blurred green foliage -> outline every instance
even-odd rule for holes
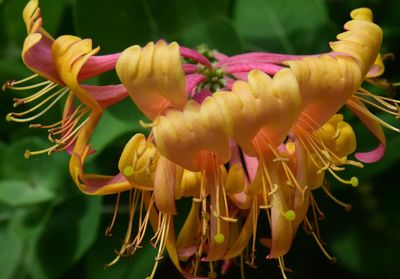
[[[398,21],[400,1],[391,0],[221,0],[217,1],[205,0],[148,0],[74,0],[41,0],[41,5],[45,29],[54,35],[71,34],[92,38],[95,45],[100,45],[103,53],[118,52],[131,45],[159,39],[174,40],[190,48],[204,43],[229,55],[245,51],[274,51],[292,53],[311,53],[328,51],[328,41],[333,40],[354,7],[367,6],[373,9],[376,21],[385,31],[383,50],[400,55],[400,25]],[[0,266],[1,278],[129,278],[144,278],[152,268],[155,251],[149,244],[131,258],[122,260],[111,269],[104,270],[103,265],[113,259],[115,249],[119,248],[127,225],[127,216],[123,206],[113,236],[105,237],[103,233],[112,216],[114,197],[86,197],[78,191],[68,175],[68,157],[64,154],[42,155],[26,160],[23,156],[25,150],[48,146],[45,133],[30,129],[25,125],[5,122],[5,115],[12,110],[12,92],[0,93]],[[359,170],[350,169],[347,174],[359,176],[361,184],[357,189],[333,184],[335,196],[352,203],[353,211],[347,212],[337,206],[321,193],[316,194],[327,217],[321,224],[322,235],[329,249],[339,260],[335,266],[327,262],[311,237],[300,231],[286,260],[288,266],[295,271],[288,276],[295,278],[398,278],[400,239],[400,204],[397,200],[400,193],[398,175],[400,135],[388,131],[388,152],[382,161]],[[137,121],[143,117],[130,101],[125,101],[109,110],[102,119],[93,138],[94,148],[98,150],[89,163],[88,168],[111,174],[115,173],[118,157],[126,141],[135,133],[142,130]],[[16,79],[30,75],[19,57],[26,32],[21,15],[26,0],[0,0],[0,85],[9,79]],[[266,250],[260,246],[258,253],[258,269],[247,268],[248,278],[260,276],[279,279],[279,272],[275,262],[265,261]],[[346,119],[352,122],[357,132],[360,150],[367,150],[377,143],[355,118],[350,116]],[[388,61],[386,76],[393,81],[400,81],[398,61]],[[168,260],[164,260],[156,278],[171,278],[176,273]],[[117,82],[111,72],[94,81],[104,83]],[[47,123],[60,114],[61,108],[45,116],[42,122]],[[238,268],[234,265],[230,272],[220,278],[238,278]],[[186,216],[184,212],[176,217],[181,220]],[[396,126],[397,120],[387,119]]]

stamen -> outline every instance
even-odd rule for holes
[[[153,279],[155,275],[158,265],[159,261],[156,260],[152,270],[151,275],[146,277],[146,279]]]
[[[380,102],[384,107],[381,106],[371,101],[366,99],[359,96],[353,96],[362,102],[370,105],[382,111],[395,116],[396,118],[400,118],[400,114],[398,104],[396,103],[397,106],[394,106],[387,103],[386,104],[382,104],[382,102]]]
[[[21,80],[15,81],[17,80],[9,81],[5,82],[2,86],[2,91],[4,91],[14,85],[17,85],[25,82],[35,78],[39,76],[38,74],[34,74],[30,76]]]
[[[210,271],[208,273],[208,278],[212,279],[216,279],[217,278],[217,274],[214,270],[213,263],[211,260],[209,263]]]
[[[24,112],[20,113],[11,113],[7,114],[6,119],[7,121],[22,122],[28,122],[38,118],[44,114],[56,104],[61,98],[65,96],[65,95],[68,91],[68,89],[62,89],[62,91],[58,91],[44,100],[40,103],[34,107]],[[50,103],[47,107],[37,114],[33,116],[26,118],[17,118],[14,116],[21,116],[31,112],[37,109],[55,97],[56,96],[58,97]]]
[[[282,256],[278,257],[279,266],[281,273],[281,274],[284,279],[288,279],[287,278],[285,271],[285,268],[284,261]]]
[[[325,218],[325,215],[319,207],[312,193],[310,193],[310,198],[312,206],[313,206],[318,213],[319,214],[319,218],[317,219],[322,220]]]
[[[129,244],[132,231],[132,227],[134,216],[136,209],[137,202],[139,195],[139,191],[135,189],[134,190],[130,190],[129,195],[129,209],[130,207],[129,214],[129,218],[128,227],[126,232],[124,241],[122,246],[115,259],[109,263],[105,265],[105,267],[109,267],[113,265],[117,262],[127,249],[128,245]]]
[[[115,206],[115,208],[113,216],[111,223],[107,228],[105,232],[106,237],[107,236],[111,236],[112,234],[112,229],[114,225],[118,211],[120,198],[121,193],[117,193],[117,198]]]
[[[279,184],[273,184],[273,189],[267,194],[270,196],[271,196],[277,191],[279,186],[277,185]]]
[[[292,172],[290,168],[287,164],[287,162],[290,162],[289,158],[285,158],[279,157],[279,155],[276,149],[271,145],[269,145],[270,150],[271,150],[276,158],[272,161],[276,162],[280,161],[281,162],[285,172],[285,174],[288,179],[287,183],[289,186],[296,187],[302,194],[302,198],[303,202],[304,200],[305,193],[308,188],[307,184],[304,188],[301,188],[296,178]],[[283,159],[287,159],[288,160],[283,160]]]
[[[322,188],[328,197],[336,203],[342,207],[347,211],[350,211],[352,209],[352,205],[350,204],[345,203],[339,200],[334,196],[332,194],[327,188],[326,185],[323,185]]]
[[[400,129],[393,126],[389,124],[373,114],[356,103],[350,99],[348,102],[349,104],[359,111],[380,123],[383,126],[391,130],[398,132],[400,132]]]
[[[323,159],[319,154],[318,149],[315,148],[315,146],[311,145],[312,150],[313,148],[314,153],[312,153],[305,142],[303,138],[303,132],[300,129],[298,134],[297,137],[309,156],[308,156],[314,164],[319,170],[319,172],[321,172],[326,170],[329,168],[330,164]],[[323,165],[322,167],[314,158],[313,154],[317,154],[318,157]],[[307,137],[305,136],[304,136],[305,139]]]
[[[16,107],[21,104],[25,104],[33,101],[41,97],[47,93],[59,86],[57,84],[51,83],[53,84],[49,84],[36,93],[33,94],[27,97],[21,99],[17,98],[12,99],[14,100],[13,108],[14,107]]]
[[[331,169],[328,169],[329,172],[339,181],[344,184],[348,184],[354,186],[352,187],[357,187],[359,182],[358,183],[358,178],[356,177],[351,177],[351,179],[350,180],[346,180],[340,177],[336,174],[336,172]]]
[[[322,244],[321,242],[313,230],[312,226],[307,217],[306,216],[305,221],[306,225],[308,226],[312,235],[317,243],[319,247],[323,253],[328,259],[331,263],[335,263],[337,259],[329,254],[325,249]]]
[[[7,88],[13,90],[17,91],[21,91],[28,90],[40,87],[51,84],[53,84],[53,82],[51,81],[44,81],[33,85],[18,87],[14,87],[15,83],[11,82]]]
[[[241,253],[240,256],[240,271],[241,279],[245,279],[244,264],[244,260],[243,253]]]
[[[255,196],[254,194],[252,205],[253,207],[252,211],[253,225],[252,245],[251,256],[250,266],[255,266],[255,257],[256,247],[255,249],[256,243],[257,228],[258,216],[258,212],[257,203],[258,203],[256,194]]]

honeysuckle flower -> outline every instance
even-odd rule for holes
[[[153,121],[151,135],[162,159],[155,175],[162,177],[154,185],[155,196],[161,197],[155,205],[168,214],[175,214],[176,169],[180,167],[193,172],[200,172],[203,180],[197,198],[202,205],[193,204],[187,224],[200,223],[209,224],[211,234],[202,234],[196,239],[188,242],[186,235],[194,235],[190,225],[184,226],[178,244],[182,247],[193,247],[193,242],[208,243],[208,251],[202,251],[206,260],[218,260],[237,253],[230,252],[227,238],[230,226],[228,202],[237,203],[234,196],[227,195],[226,183],[221,166],[231,160],[231,139],[240,149],[247,163],[252,161],[248,157],[256,157],[257,172],[241,195],[249,196],[251,207],[267,210],[271,225],[270,258],[278,258],[280,265],[284,267],[282,256],[287,253],[297,227],[303,220],[309,204],[310,181],[321,181],[322,173],[327,170],[340,181],[355,186],[359,183],[355,177],[345,181],[335,173],[341,170],[341,165],[363,165],[345,158],[354,150],[355,142],[351,137],[341,137],[340,133],[348,134],[349,126],[333,115],[345,104],[349,104],[366,77],[378,75],[382,71],[381,58],[379,52],[382,36],[380,28],[371,21],[372,17],[369,9],[360,9],[352,12],[353,20],[344,25],[348,31],[339,35],[337,42],[331,44],[333,52],[321,55],[301,56],[289,56],[274,54],[249,54],[231,58],[218,54],[213,58],[220,61],[216,64],[204,62],[195,73],[195,66],[178,64],[179,48],[175,43],[168,45],[164,42],[152,43],[143,48],[136,46],[124,51],[117,64],[117,73],[135,103]],[[281,151],[288,136],[298,151],[298,161],[303,161],[317,174],[310,174],[308,179],[296,178],[298,171],[292,168]],[[338,142],[316,136],[328,127],[339,133]],[[247,217],[248,223],[253,225],[252,230],[245,226],[241,240],[250,238],[258,217]],[[196,219],[196,211],[204,215],[211,211],[211,222]],[[381,141],[379,126],[368,123]],[[295,203],[292,199],[292,186],[295,190]],[[211,205],[206,202],[207,195],[211,195]],[[220,200],[229,200],[219,208]],[[331,146],[333,141],[341,147]],[[344,138],[346,144],[339,145]]]
[[[9,81],[3,86],[3,90],[9,89],[17,91],[29,91],[29,96],[14,99],[14,107],[34,102],[38,103],[33,107],[23,112],[12,112],[7,115],[7,120],[18,122],[30,122],[36,120],[59,102],[65,99],[63,116],[61,121],[49,125],[31,124],[30,127],[48,129],[50,140],[55,144],[47,149],[32,152],[27,150],[25,157],[45,152],[49,153],[65,149],[71,153],[75,142],[81,128],[91,121],[96,121],[103,109],[127,96],[125,88],[121,85],[97,86],[80,84],[82,81],[98,75],[114,68],[118,54],[102,56],[93,56],[99,52],[99,47],[93,50],[91,40],[68,35],[61,36],[54,40],[42,27],[41,9],[37,0],[30,0],[23,11],[23,16],[27,29],[27,33],[22,52],[22,58],[26,66],[36,74],[18,81]],[[33,82],[41,77],[46,81]],[[78,106],[75,105],[78,100]]]
[[[108,232],[112,229],[116,217],[121,192],[129,192],[129,222],[123,243],[116,257],[107,266],[115,264],[121,256],[133,254],[142,244],[149,225],[154,229],[154,237],[149,241],[159,249],[150,279],[154,277],[158,263],[166,250],[177,269],[186,277],[195,277],[202,273],[201,265],[210,266],[209,277],[215,278],[213,261],[223,260],[229,267],[230,260],[241,255],[247,246],[251,245],[251,252],[246,261],[251,265],[255,265],[254,255],[259,215],[265,212],[268,218],[270,233],[262,236],[262,242],[270,248],[268,259],[277,259],[284,278],[286,278],[283,257],[289,250],[297,230],[302,222],[329,259],[333,259],[322,246],[316,218],[308,218],[309,210],[315,216],[321,213],[311,191],[321,187],[337,204],[350,208],[330,194],[324,178],[328,173],[343,183],[357,186],[358,178],[344,179],[337,174],[347,165],[362,166],[360,162],[349,160],[356,147],[354,131],[337,112],[346,104],[373,133],[381,144],[377,149],[366,153],[356,153],[356,158],[363,162],[374,162],[383,155],[385,140],[381,125],[397,130],[372,114],[364,104],[371,105],[398,116],[398,101],[375,95],[361,87],[364,81],[381,85],[378,79],[384,70],[380,50],[382,31],[372,20],[372,12],[365,8],[354,10],[351,14],[352,20],[345,24],[346,32],[339,34],[336,42],[331,43],[332,52],[313,55],[288,55],[268,53],[249,53],[229,57],[221,53],[201,47],[196,51],[163,41],[151,42],[144,47],[132,46],[119,55],[95,56],[100,48],[93,49],[91,40],[70,36],[62,36],[54,40],[43,28],[38,1],[31,0],[23,12],[28,31],[22,54],[23,62],[37,74],[21,81],[10,81],[3,87],[18,90],[39,90],[31,96],[15,100],[15,106],[44,98],[37,106],[22,113],[10,113],[7,119],[22,122],[35,120],[66,96],[63,118],[58,124],[32,126],[49,129],[49,137],[56,142],[54,147],[27,155],[66,149],[71,153],[69,168],[72,178],[82,192],[91,195],[117,194],[116,210]],[[128,96],[152,123],[140,123],[151,130],[149,135],[135,134],[125,146],[118,164],[118,173],[114,176],[86,173],[84,167],[85,160],[92,151],[89,140],[104,109]],[[115,68],[122,84],[101,87],[82,84],[84,80]],[[173,218],[177,214],[176,201],[187,197],[192,198],[192,205],[185,222],[176,237]],[[20,86],[38,76],[48,80],[34,85]],[[22,117],[44,106],[44,110],[31,117]],[[135,236],[132,229],[136,214],[139,220]],[[60,134],[60,140],[52,138]]]

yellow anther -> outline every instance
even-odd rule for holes
[[[124,168],[123,173],[125,176],[129,177],[133,175],[134,174],[134,170],[132,166],[128,166]]]
[[[359,183],[358,178],[356,177],[352,177],[350,181],[352,186],[355,187],[357,187]]]
[[[24,155],[25,159],[29,159],[31,154],[31,152],[29,149],[25,151]]]
[[[217,273],[215,271],[212,271],[208,272],[208,278],[212,279],[216,279],[217,277]]]
[[[6,120],[7,122],[11,122],[13,119],[13,117],[11,113],[10,113],[6,115]]]
[[[225,239],[223,234],[222,233],[218,233],[214,236],[214,240],[219,244],[222,244],[223,243]]]
[[[283,216],[289,221],[291,221],[295,220],[296,216],[296,214],[293,210],[289,210],[284,213],[283,212]]]
[[[139,120],[139,124],[144,128],[152,128],[157,125],[158,121],[156,120],[150,123],[146,123],[142,120]]]

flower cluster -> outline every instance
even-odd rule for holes
[[[323,247],[319,234],[317,217],[322,214],[313,195],[314,190],[322,188],[333,201],[346,208],[350,206],[338,200],[330,193],[327,178],[333,178],[345,184],[358,186],[357,177],[344,178],[340,173],[349,165],[359,167],[379,160],[385,153],[385,139],[382,126],[399,131],[369,111],[369,106],[399,117],[399,101],[373,93],[361,86],[365,83],[390,89],[391,85],[380,78],[384,70],[380,49],[382,40],[382,29],[372,21],[372,12],[366,8],[353,10],[349,21],[343,26],[346,31],[337,36],[337,41],[330,43],[331,52],[312,55],[289,55],[259,52],[227,56],[217,51],[201,48],[194,50],[160,40],[141,47],[136,45],[116,54],[97,56],[99,48],[92,49],[91,40],[68,35],[54,39],[44,30],[37,0],[30,0],[23,13],[28,32],[22,52],[23,62],[36,74],[25,79],[6,83],[2,89],[28,90],[28,97],[15,99],[14,106],[35,102],[33,107],[23,112],[11,112],[6,118],[11,121],[26,122],[35,120],[64,98],[64,112],[60,121],[53,124],[31,124],[31,127],[46,128],[54,145],[44,150],[26,152],[26,157],[39,153],[66,150],[70,155],[69,168],[72,178],[81,191],[90,195],[118,194],[117,205],[122,191],[129,194],[129,227],[117,256],[109,265],[116,263],[121,256],[132,254],[142,245],[148,228],[155,230],[151,242],[158,250],[152,277],[165,250],[178,270],[186,277],[216,276],[215,261],[225,261],[223,267],[239,256],[241,264],[255,265],[255,246],[258,239],[270,249],[267,259],[276,259],[285,278],[284,255],[288,252],[300,224],[311,234],[327,257],[334,260]],[[135,134],[125,146],[118,162],[119,173],[114,176],[85,173],[85,159],[92,153],[90,138],[103,111],[128,96],[150,121],[140,123],[149,130],[147,135]],[[355,161],[348,158],[356,149],[356,137],[352,128],[339,113],[343,106],[349,108],[365,125],[380,143],[373,151],[355,153]],[[122,83],[117,85],[96,86],[84,84],[85,80],[114,69]],[[192,206],[182,227],[175,234],[174,217],[177,213],[176,202],[181,199],[192,199]],[[257,235],[259,214],[266,214],[270,226],[263,226],[264,235]],[[133,222],[137,214],[139,221],[135,229]],[[46,81],[32,82],[41,77]]]

